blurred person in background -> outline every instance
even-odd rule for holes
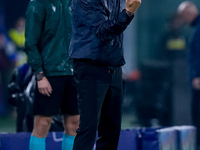
[[[65,131],[64,130],[62,145],[62,150],[72,150],[74,139],[79,123],[78,107],[77,94],[76,84],[73,77],[73,67],[72,60],[68,59],[69,55],[68,53],[69,45],[71,38],[71,15],[70,8],[71,0],[49,1],[34,0],[29,3],[26,13],[26,23],[25,36],[26,40],[25,45],[25,51],[28,57],[28,62],[36,78],[36,88],[34,104],[34,125],[32,134],[30,139],[29,150],[45,150],[46,144],[45,140],[51,126],[52,116],[57,115],[61,109],[63,116],[63,123]]]
[[[182,22],[178,15],[176,14],[172,14],[174,15],[170,16],[166,32],[163,37],[161,44],[161,48],[163,51],[161,52],[163,52],[161,56],[166,59],[172,61],[175,54],[173,53],[184,53],[186,49],[186,40],[182,32],[181,33]]]
[[[25,18],[21,17],[17,19],[15,24],[14,28],[10,29],[9,32],[9,36],[11,40],[12,40],[15,45],[16,49],[16,66],[18,66],[22,65],[27,62],[26,54],[23,51],[25,44]]]
[[[14,28],[10,29],[9,31],[9,35],[11,39],[14,43],[16,46],[17,50],[23,50],[25,42],[25,18],[21,17],[19,18],[18,18],[15,24]]]
[[[5,55],[9,60],[11,64],[15,63],[16,59],[16,51],[14,43],[12,42],[7,34],[6,30],[4,28],[0,27],[0,45],[1,53],[5,53]],[[3,63],[3,60],[2,61]]]
[[[191,80],[192,88],[192,118],[193,123],[197,128],[197,143],[200,150],[200,120],[199,115],[200,117],[200,16],[199,11],[196,5],[191,2],[187,1],[185,1],[181,3],[178,8],[178,13],[185,24],[190,25],[193,29],[190,36],[189,41],[189,48],[188,52],[189,56],[188,55],[189,68],[189,72]]]
[[[0,102],[0,114],[7,112],[8,102],[6,101],[7,99],[7,86],[10,74],[14,66],[15,60],[15,49],[13,44],[9,39],[7,35],[5,30],[4,29],[0,27],[0,87],[2,95],[0,97],[1,97]]]

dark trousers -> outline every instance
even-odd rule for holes
[[[197,129],[197,143],[200,147],[200,90],[194,90],[193,88],[192,95],[192,117],[193,125],[195,125]]]
[[[122,101],[122,74],[121,67],[118,67],[114,70],[110,70],[103,66],[97,65],[90,62],[79,60],[74,60],[74,72],[75,78],[78,84],[78,104],[80,116],[80,123],[79,128],[77,131],[77,135],[75,139],[73,150],[93,150],[94,145],[96,138],[96,134],[98,130],[98,135],[96,143],[96,150],[117,150],[118,143],[121,127],[121,117],[122,111],[121,107]]]

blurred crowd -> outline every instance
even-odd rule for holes
[[[26,63],[27,59],[25,54],[23,51],[24,46],[25,42],[25,20],[22,16],[16,20],[16,21],[12,28],[7,31],[4,27],[4,26],[0,24],[0,115],[6,114],[10,112],[9,105],[7,99],[8,94],[7,87],[10,77],[11,73],[15,67],[19,66],[25,63]]]

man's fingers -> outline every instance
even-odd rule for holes
[[[134,13],[136,12],[139,7],[141,3],[141,0],[126,0],[126,7],[127,11]]]
[[[45,94],[50,97],[52,92],[51,88],[49,87],[48,86],[45,90]]]
[[[51,92],[52,94],[52,89],[50,88],[40,88],[39,91],[41,94],[48,96],[50,96]]]
[[[40,88],[38,89],[41,94],[45,95],[45,92],[43,88]]]
[[[126,0],[126,4],[127,2],[130,6],[135,5],[140,5],[141,4],[141,0]]]
[[[49,97],[52,93],[52,88],[50,87],[49,86],[46,90],[48,94]]]

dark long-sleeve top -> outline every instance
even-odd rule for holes
[[[120,0],[72,0],[72,14],[73,18],[72,33],[72,37],[70,45],[70,58],[77,59],[88,59],[100,64],[107,66],[122,66],[125,62],[123,54],[123,37],[122,33],[127,27],[133,18],[128,16],[124,10],[120,11]]]
[[[200,77],[200,15],[198,15],[194,21],[193,21],[191,25],[193,28],[193,30],[190,36],[189,43],[189,49],[188,53],[190,54],[188,56],[189,60],[188,58],[189,64],[189,70],[190,78],[192,79],[196,77]]]

